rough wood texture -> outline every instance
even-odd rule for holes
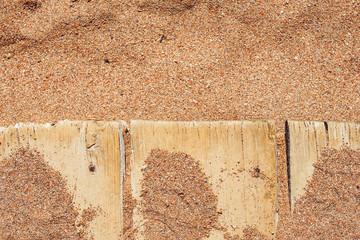
[[[7,156],[19,147],[26,146],[37,149],[40,153],[44,154],[45,159],[54,169],[59,171],[66,180],[70,191],[74,194],[74,198],[75,206],[80,210],[90,207],[97,209],[98,216],[90,223],[89,228],[95,239],[119,239],[121,234],[122,225],[121,216],[121,193],[122,183],[120,174],[122,166],[120,158],[123,150],[122,132],[123,126],[122,122],[78,121],[63,121],[56,124],[18,124],[12,127],[0,129],[0,158]],[[89,165],[96,167],[90,171]]]
[[[160,149],[175,152],[185,152],[198,160],[205,173],[209,176],[214,191],[219,199],[218,206],[223,212],[220,218],[220,222],[233,235],[237,234],[242,235],[242,230],[248,225],[257,227],[260,231],[268,236],[272,236],[275,230],[276,220],[277,196],[276,149],[275,132],[275,121],[211,122],[167,122],[131,121],[131,128],[133,154],[131,164],[132,189],[134,198],[140,200],[140,182],[143,176],[141,170],[147,157],[152,149]],[[141,233],[143,219],[138,208],[134,210],[134,225],[140,230],[137,239],[144,239]],[[221,232],[214,230],[209,239],[224,239]],[[253,172],[258,167],[264,177],[254,177]]]
[[[353,149],[359,149],[360,147],[360,123],[342,122],[328,122],[328,131],[329,147],[335,148],[339,148],[343,145],[348,146]]]
[[[305,193],[304,188],[306,187],[307,181],[311,179],[314,169],[313,165],[321,155],[323,148],[328,146],[332,148],[339,149],[343,146],[347,146],[354,149],[360,149],[360,123],[334,122],[294,121],[288,121],[288,156],[290,168],[290,184],[291,206],[293,206],[296,200],[300,198]]]

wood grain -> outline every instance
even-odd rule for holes
[[[199,161],[202,168],[210,180],[214,191],[219,200],[218,206],[223,212],[220,218],[220,223],[233,235],[242,235],[242,230],[248,225],[256,227],[267,236],[271,237],[275,231],[276,219],[277,195],[276,150],[275,131],[275,121],[209,122],[167,122],[131,121],[132,148],[133,152],[131,163],[132,190],[134,198],[139,200],[142,175],[141,169],[147,157],[152,149],[160,149],[172,152],[184,152],[191,155],[194,159]],[[143,219],[138,208],[134,210],[134,224],[139,231],[136,239],[145,239],[142,233]],[[213,230],[209,239],[223,239],[223,234],[217,230]],[[262,177],[254,177],[253,173],[258,168]]]
[[[360,123],[342,122],[335,122],[331,121],[327,122],[305,121],[287,121],[288,129],[288,156],[290,168],[290,195],[292,210],[294,205],[294,204],[305,192],[304,188],[306,187],[307,181],[310,181],[314,171],[313,164],[321,157],[321,153],[325,147],[329,147],[339,149],[344,146],[354,149],[360,149]]]
[[[18,124],[12,127],[4,128],[0,128],[0,158],[8,156],[19,147],[29,147],[37,150],[44,155],[44,159],[67,180],[67,184],[70,192],[74,194],[75,207],[80,211],[86,208],[91,207],[97,210],[98,215],[90,224],[89,228],[95,239],[119,239],[121,235],[122,224],[121,211],[122,206],[121,197],[121,191],[122,187],[121,174],[123,168],[124,158],[121,162],[123,148],[122,131],[124,123],[120,122],[80,121],[63,121],[55,124]],[[90,165],[94,167],[92,172],[89,168]]]

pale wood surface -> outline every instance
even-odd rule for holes
[[[329,136],[329,147],[336,148],[338,149],[342,146],[347,146],[353,149],[359,149],[360,147],[360,123],[348,122],[328,122]]]
[[[242,230],[248,225],[256,227],[264,234],[271,237],[275,231],[277,200],[277,185],[275,125],[274,121],[260,121],[224,122],[167,122],[131,121],[132,146],[131,175],[133,196],[139,201],[142,175],[141,168],[152,149],[160,149],[175,152],[185,152],[200,162],[201,167],[210,179],[213,189],[219,200],[218,207],[223,210],[220,220],[221,224],[233,235],[237,234],[242,235]],[[135,208],[134,217],[135,227],[140,230],[136,239],[145,239],[141,233],[144,220],[138,208]],[[253,177],[251,173],[257,167],[267,176],[263,179]],[[214,230],[209,239],[219,240],[224,238],[222,233]]]
[[[288,146],[289,150],[290,178],[290,188],[291,202],[292,210],[296,200],[298,200],[305,192],[304,188],[306,187],[307,181],[311,180],[314,170],[313,164],[317,161],[325,147],[329,147],[339,149],[343,146],[347,146],[353,149],[360,149],[360,123],[334,122],[298,121],[288,121],[289,144]]]
[[[4,128],[0,128],[0,158],[8,156],[19,147],[24,147],[28,146],[37,150],[44,155],[44,159],[67,180],[67,184],[70,192],[74,194],[74,200],[76,209],[80,211],[88,207],[99,208],[98,215],[90,224],[90,230],[95,239],[120,239],[122,226],[121,215],[121,206],[122,208],[121,195],[122,183],[120,174],[121,170],[121,162],[120,157],[123,156],[120,149],[123,150],[122,131],[124,123],[120,122],[78,121],[64,121],[54,124],[18,124],[12,127]],[[95,172],[89,171],[89,164],[95,165]]]

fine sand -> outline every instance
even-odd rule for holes
[[[102,0],[0,0],[0,126],[6,126],[20,122],[54,122],[65,119],[74,120],[90,119],[109,120],[129,120],[133,119],[160,120],[238,120],[263,118],[276,120],[278,133],[279,177],[279,226],[286,226],[283,221],[288,221],[289,207],[284,129],[286,119],[360,121],[360,1],[293,0],[248,1],[242,0],[127,0],[122,1]],[[130,239],[134,230],[131,226],[131,211],[133,204],[130,194],[126,194],[125,227]],[[284,228],[279,236],[286,236]],[[245,235],[253,236],[250,229]]]

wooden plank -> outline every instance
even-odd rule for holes
[[[359,149],[360,147],[360,125],[359,123],[349,122],[328,122],[329,136],[329,147],[330,147],[338,149],[342,146],[347,146],[353,149]]]
[[[99,207],[100,209],[96,218],[90,224],[89,230],[95,239],[119,239],[122,233],[122,227],[121,210],[122,206],[121,195],[122,184],[121,177],[121,171],[123,174],[124,159],[120,160],[123,155],[124,150],[122,136],[123,122],[79,121],[63,121],[56,124],[18,124],[12,127],[4,128],[0,128],[0,158],[8,156],[19,147],[24,147],[28,146],[37,150],[44,155],[44,159],[67,180],[67,184],[69,191],[73,193],[75,205],[80,211],[89,207],[95,208]],[[95,167],[94,172],[90,171],[89,166],[91,165]]]
[[[325,124],[321,122],[288,121],[289,144],[288,147],[290,167],[290,186],[291,206],[293,206],[294,202],[304,194],[304,189],[308,180],[310,180],[314,170],[313,165],[316,161],[322,150],[327,145],[326,138],[326,131]]]
[[[172,152],[183,152],[191,155],[194,159],[199,161],[202,168],[212,184],[213,190],[218,197],[218,207],[223,210],[220,220],[221,225],[225,226],[231,235],[242,235],[242,230],[248,225],[256,227],[265,235],[272,237],[275,231],[276,223],[277,189],[276,156],[275,125],[274,121],[202,122],[167,122],[131,121],[131,129],[132,145],[133,153],[131,163],[132,191],[136,200],[140,201],[141,181],[143,177],[141,169],[151,150],[156,149],[166,150]],[[134,227],[139,230],[137,239],[145,239],[142,229],[144,219],[137,206],[134,212]],[[259,178],[253,177],[251,173],[255,168],[259,168],[266,176],[266,180]],[[214,229],[209,239],[223,239],[222,233]]]
[[[321,155],[322,150],[327,146],[332,148],[339,149],[343,146],[347,146],[354,149],[360,149],[360,123],[336,122],[292,121],[288,121],[288,130],[289,138],[288,147],[290,167],[290,184],[291,206],[305,193],[304,187],[305,188],[308,180],[311,180],[314,170],[313,164],[316,162]]]

